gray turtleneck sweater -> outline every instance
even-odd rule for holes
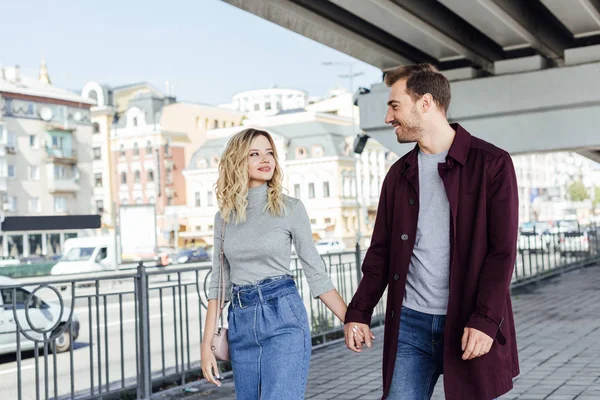
[[[238,285],[249,285],[270,277],[291,274],[291,248],[292,240],[313,296],[317,297],[334,288],[333,284],[326,271],[325,266],[313,242],[309,218],[303,203],[297,199],[284,196],[286,211],[284,216],[274,216],[264,210],[267,203],[267,183],[257,188],[250,188],[248,193],[247,220],[237,225],[234,221],[227,223],[225,230],[224,250],[225,282],[225,299],[230,300],[231,283]],[[219,260],[223,220],[218,212],[215,217],[213,263],[208,299],[216,299],[218,294],[220,261]]]

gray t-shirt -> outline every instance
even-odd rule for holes
[[[318,296],[335,288],[326,271],[324,263],[313,242],[310,221],[303,203],[297,199],[285,195],[285,205],[288,212],[283,216],[274,216],[264,210],[267,200],[267,183],[257,188],[250,188],[248,193],[247,220],[239,225],[233,221],[226,224],[224,245],[225,261],[224,259],[226,287],[225,298],[229,300],[232,282],[237,285],[249,285],[270,277],[290,274],[291,252],[292,240],[313,296]],[[216,299],[218,294],[219,274],[220,264],[219,260],[223,219],[218,212],[215,217],[214,232],[213,264],[208,299]]]
[[[430,155],[419,151],[418,158],[419,184],[419,212],[416,239],[407,276],[406,287],[403,305],[411,309],[425,313],[437,315],[446,315],[449,292],[450,252],[450,208],[443,182],[440,177],[438,170],[438,163],[444,163],[447,152]]]

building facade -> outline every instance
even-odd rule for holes
[[[234,95],[230,107],[242,112],[250,118],[273,116],[283,111],[302,109],[307,107],[309,102],[307,93],[301,90],[280,88],[274,87],[275,88],[254,90],[242,92]]]
[[[94,212],[93,190],[92,127],[90,107],[94,104],[78,94],[52,86],[44,60],[38,77],[23,76],[19,67],[0,68],[0,191],[2,195],[2,212],[8,216],[23,216],[89,214]],[[61,254],[61,245],[65,239],[77,233],[71,232],[12,232],[1,236],[0,257],[16,258],[34,256],[50,256]]]
[[[244,128],[249,127],[266,130],[272,134],[280,157],[279,161],[284,173],[284,187],[288,195],[301,199],[305,205],[310,218],[314,239],[333,238],[344,241],[348,247],[353,247],[356,242],[359,222],[361,235],[361,246],[368,245],[371,236],[381,184],[386,172],[397,157],[375,141],[369,140],[361,156],[356,158],[352,150],[352,144],[359,131],[350,119],[324,114],[305,111],[246,121]],[[220,157],[230,137],[241,128],[227,128],[209,131],[209,139],[193,156],[184,173],[187,183],[188,208],[179,210],[180,215],[185,213],[189,229],[179,234],[189,242],[212,244],[214,216],[217,211],[217,206],[214,186],[217,180]],[[359,178],[358,188],[356,184],[357,174]]]

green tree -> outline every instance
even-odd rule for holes
[[[589,194],[586,189],[582,181],[580,179],[579,181],[573,182],[568,188],[569,196],[572,201],[581,201],[585,200],[589,198]]]
[[[594,192],[594,202],[593,200],[594,209],[596,209],[600,204],[600,186],[596,186]]]

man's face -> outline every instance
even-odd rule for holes
[[[388,102],[388,108],[386,116],[385,123],[393,126],[399,143],[410,143],[419,141],[423,134],[423,120],[417,109],[418,101],[414,102],[410,95],[406,91],[406,80],[402,79],[393,84],[390,91]]]

